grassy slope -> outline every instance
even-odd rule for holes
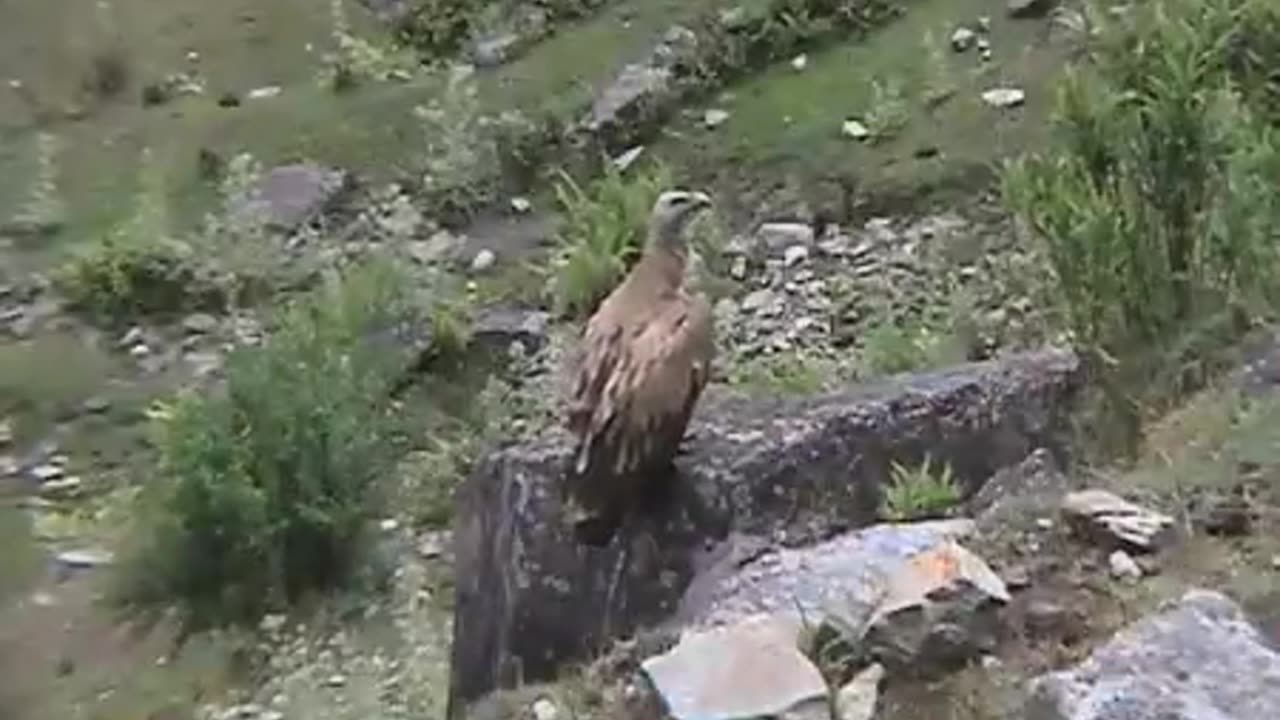
[[[723,183],[740,190],[760,185],[762,180],[798,183],[806,192],[832,178],[855,178],[874,191],[908,191],[969,173],[1032,144],[1041,133],[1050,100],[1047,89],[1062,67],[1066,47],[1047,41],[1044,21],[1013,21],[1005,16],[1005,3],[995,0],[921,0],[908,4],[906,16],[864,41],[839,45],[809,56],[806,69],[798,72],[789,65],[777,66],[743,83],[707,105],[731,111],[731,119],[713,131],[700,126],[700,112],[673,128],[658,149],[703,182]],[[900,82],[908,105],[909,121],[894,138],[878,143],[858,143],[840,135],[844,120],[864,117],[873,106],[872,82]],[[940,47],[956,92],[951,99],[929,112],[921,101],[931,74],[925,48],[926,32]],[[947,45],[953,29],[964,23],[973,28],[982,16],[990,18],[994,61],[982,63],[976,49],[954,54]],[[1013,111],[995,111],[980,100],[981,91],[1005,84],[1027,89],[1027,106]],[[918,157],[920,150],[937,149],[936,156]]]

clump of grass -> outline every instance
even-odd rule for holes
[[[606,163],[605,175],[585,189],[564,172],[555,190],[564,215],[564,223],[559,233],[560,253],[551,279],[553,304],[557,312],[571,316],[580,317],[590,314],[626,273],[643,246],[649,214],[657,197],[669,183],[670,174],[664,166],[657,166],[629,178]]]
[[[901,80],[891,79],[875,79],[871,80],[871,90],[867,110],[862,116],[874,142],[892,138],[906,126],[910,118],[910,111]]]
[[[358,579],[372,519],[379,517],[384,479],[399,453],[398,420],[386,395],[399,358],[368,341],[370,337],[395,326],[413,311],[406,305],[403,280],[388,266],[374,263],[288,307],[277,331],[264,346],[240,348],[228,361],[225,389],[210,395],[182,392],[155,421],[160,462],[157,477],[145,487],[137,539],[119,586],[119,600],[141,610],[176,606],[189,628],[256,619],[264,612],[290,605],[310,593],[347,585]]]
[[[1280,142],[1262,90],[1261,69],[1246,59],[1261,53],[1275,57],[1275,39],[1257,36],[1255,27],[1280,27],[1280,10],[1271,4],[1249,0],[1216,0],[1206,3],[1164,0],[1142,9],[1134,23],[1105,28],[1087,66],[1075,69],[1059,89],[1054,125],[1057,140],[1049,150],[1015,162],[1005,176],[1006,197],[1024,221],[1046,245],[1058,292],[1076,342],[1092,367],[1132,451],[1139,435],[1143,410],[1178,396],[1213,369],[1215,354],[1254,322],[1270,318],[1280,293],[1276,227],[1280,227],[1280,197],[1273,186],[1280,169]]]
[[[881,514],[886,519],[896,522],[944,516],[950,508],[956,505],[961,497],[961,489],[952,476],[951,466],[943,464],[940,470],[933,466],[931,457],[926,456],[924,462],[912,469],[895,462],[891,468],[891,483],[885,490]]]

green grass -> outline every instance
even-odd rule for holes
[[[65,144],[63,167],[59,182],[71,223],[61,242],[76,242],[122,222],[136,190],[137,166],[144,146],[159,156],[175,220],[192,223],[213,200],[213,189],[199,182],[195,171],[198,151],[205,147],[227,156],[246,150],[268,164],[308,158],[357,170],[373,181],[389,180],[413,166],[405,161],[424,148],[421,127],[412,110],[440,94],[441,80],[429,74],[406,84],[374,84],[336,95],[314,83],[330,33],[327,0],[289,0],[264,6],[258,3],[149,5],[143,18],[140,0],[125,1],[119,26],[144,77],[150,67],[168,71],[184,68],[186,47],[196,49],[208,59],[201,65],[209,79],[209,96],[181,99],[160,109],[142,109],[133,94],[77,123],[58,122],[54,129]],[[477,90],[485,113],[518,107],[536,116],[571,117],[624,63],[638,58],[668,25],[693,15],[713,0],[691,2],[630,0],[610,6],[591,18],[572,23],[509,65],[479,75]],[[69,47],[44,47],[30,82],[57,98],[69,93],[53,89],[74,86],[87,61],[71,49],[101,42],[86,28],[60,26],[64,2],[23,4],[26,24],[6,22],[0,34],[0,48],[21,47],[6,43],[10,29],[47,27]],[[13,128],[0,133],[0,211],[8,218],[28,194],[26,182],[35,163],[34,138],[28,130]],[[218,90],[243,91],[270,83],[285,87],[281,96],[226,110],[215,105]],[[371,38],[371,22],[354,3],[347,3],[354,31]],[[0,64],[22,75],[26,64]],[[259,18],[251,26],[237,18],[246,14]]]
[[[889,520],[900,522],[942,516],[961,499],[961,489],[953,478],[950,466],[945,464],[939,469],[934,466],[931,458],[927,457],[920,465],[910,468],[894,462],[891,471],[890,483],[884,492],[882,516]]]
[[[656,150],[679,170],[707,180],[758,184],[759,177],[790,178],[812,190],[814,185],[833,177],[854,177],[872,190],[929,187],[989,165],[995,157],[1015,153],[1039,140],[1048,105],[1038,91],[1059,73],[1067,49],[1049,45],[1041,38],[1042,24],[1006,20],[1003,5],[989,0],[921,0],[905,4],[906,15],[867,37],[809,54],[806,68],[800,72],[783,62],[728,89],[731,100],[710,102],[731,112],[730,120],[714,130],[703,129],[692,120],[677,124]],[[860,143],[840,135],[843,121],[873,116],[887,109],[876,101],[876,85],[899,84],[909,113],[895,134],[877,143]],[[947,45],[952,27],[984,15],[991,16],[995,61],[984,65],[975,51],[955,55]],[[931,57],[923,45],[927,34],[944,47],[955,95],[929,113],[922,100],[937,84],[936,53]],[[1006,84],[1029,88],[1027,106],[1011,112],[998,112],[982,103],[980,92],[993,86]],[[923,158],[916,155],[927,147],[936,149],[936,155]]]

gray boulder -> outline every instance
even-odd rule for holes
[[[1059,448],[1072,400],[1080,383],[1079,360],[1069,352],[1049,351],[1010,357],[1001,362],[977,363],[812,398],[759,403],[710,395],[695,413],[689,450],[678,460],[679,476],[663,511],[638,515],[609,547],[594,549],[578,545],[562,516],[558,479],[570,446],[563,432],[554,431],[539,441],[501,449],[481,460],[456,494],[455,537],[457,545],[456,594],[450,712],[494,689],[549,678],[566,662],[585,658],[615,638],[670,618],[704,560],[706,550],[734,532],[782,547],[812,544],[873,522],[892,462],[917,463],[927,454],[951,465],[956,479],[972,491],[1001,467],[1019,462],[1036,447]]]
[[[632,145],[642,137],[647,129],[662,120],[670,110],[680,91],[675,72],[679,63],[694,52],[698,39],[691,30],[675,25],[666,32],[662,41],[641,61],[624,66],[612,83],[595,98],[587,115],[580,123],[579,130],[596,139],[609,151],[621,151]]]
[[[1028,720],[1261,720],[1280,716],[1280,655],[1270,647],[1237,604],[1219,593],[1193,589],[1171,608],[1128,627],[1075,668],[1042,676],[1034,681],[1025,716]]]
[[[257,200],[268,224],[278,230],[291,231],[323,211],[345,188],[349,177],[345,172],[307,163],[298,163],[273,168],[266,173],[260,184]]]

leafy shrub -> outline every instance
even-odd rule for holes
[[[1280,221],[1280,196],[1275,191],[1275,178],[1280,176],[1280,146],[1275,127],[1260,113],[1258,68],[1249,60],[1257,43],[1273,58],[1275,38],[1259,38],[1253,28],[1276,26],[1280,11],[1273,4],[1248,0],[1163,0],[1144,9],[1132,24],[1106,28],[1093,52],[1091,65],[1074,70],[1060,88],[1054,123],[1056,141],[1050,150],[1015,162],[1005,177],[1006,196],[1028,226],[1046,242],[1057,288],[1077,343],[1085,350],[1123,421],[1135,432],[1139,409],[1167,377],[1175,394],[1191,366],[1200,364],[1254,319],[1268,316],[1280,294],[1276,243]]]
[[[585,190],[564,172],[556,191],[564,216],[564,223],[559,232],[561,250],[552,280],[553,303],[558,312],[576,316],[588,315],[620,281],[643,247],[649,215],[658,196],[669,183],[669,172],[660,166],[630,179],[607,163],[605,175]]]
[[[470,38],[476,18],[492,0],[422,0],[415,3],[414,8],[397,20],[396,36],[403,43],[430,57],[443,57],[457,53]]]
[[[343,0],[330,0],[331,35],[334,49],[325,55],[320,77],[320,83],[337,91],[348,90],[368,81],[381,81],[395,78],[408,79],[416,63],[401,50],[385,49],[360,37],[351,31]]]
[[[885,491],[882,514],[888,520],[903,521],[942,516],[960,500],[961,490],[953,478],[950,466],[944,464],[939,472],[932,465],[932,458],[926,456],[924,462],[912,469],[895,462],[891,469],[891,483]]]
[[[157,420],[160,472],[144,493],[145,523],[121,587],[121,600],[140,608],[177,604],[190,626],[256,619],[263,612],[296,601],[309,592],[349,583],[356,577],[369,524],[380,507],[380,484],[397,456],[396,419],[388,407],[386,390],[398,359],[367,340],[371,335],[394,327],[410,313],[400,280],[387,266],[373,265],[287,309],[277,332],[264,346],[239,349],[229,360],[225,388],[213,395],[181,394]]]
[[[164,315],[199,309],[204,310],[221,309],[225,299],[213,279],[201,272],[189,247],[176,241],[140,239],[118,232],[75,252],[70,260],[57,271],[53,279],[73,307],[96,317],[109,320],[138,315]]]

